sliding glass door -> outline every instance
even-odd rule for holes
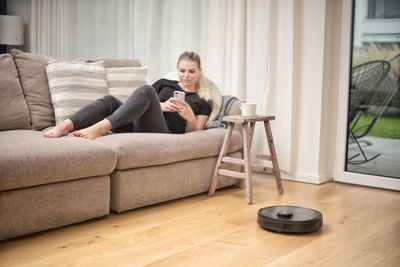
[[[341,121],[343,129],[340,133],[346,136],[338,139],[345,141],[344,157],[338,157],[343,161],[340,165],[343,169],[338,178],[343,181],[393,189],[400,189],[400,59],[400,0],[355,0],[353,1],[343,1],[344,16],[346,12],[346,4],[350,4],[351,9],[347,11],[350,16],[349,49],[350,55],[346,64],[346,58],[342,56],[341,62],[350,66],[341,71],[341,90],[346,89],[346,93],[341,95],[342,105],[338,108],[346,108],[346,114]],[[347,48],[342,41],[341,51]],[[347,34],[342,32],[342,38]]]

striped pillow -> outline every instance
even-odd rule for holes
[[[52,61],[47,65],[46,70],[48,79],[52,102],[54,108],[56,123],[57,124],[68,118],[73,114],[86,105],[108,94],[107,87],[106,74],[102,62],[91,63],[60,61]]]
[[[147,67],[120,67],[116,68],[106,68],[106,74],[108,85],[108,93],[113,96],[119,99],[120,101],[125,102],[130,95],[139,87],[146,84],[147,74]]]

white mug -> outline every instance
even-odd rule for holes
[[[256,114],[256,103],[242,103],[240,104],[241,114],[243,116],[255,116]]]

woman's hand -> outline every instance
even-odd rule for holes
[[[186,120],[193,118],[194,118],[194,114],[193,111],[190,106],[186,101],[179,99],[178,99],[171,97],[166,101],[162,103],[161,102],[162,111],[165,112],[178,112],[180,116]]]
[[[186,101],[179,99],[171,98],[170,100],[172,103],[176,108],[176,112],[178,112],[181,117],[187,121],[192,119],[195,118],[194,112],[193,111],[190,106]]]
[[[160,103],[163,112],[179,112],[179,107],[176,102],[174,98],[170,97],[167,101]]]

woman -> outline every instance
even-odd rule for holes
[[[114,97],[109,95],[102,98],[84,107],[72,116],[50,130],[45,132],[44,136],[50,138],[55,138],[67,135],[71,132],[76,136],[85,138],[94,139],[102,136],[111,131],[115,133],[136,132],[175,133],[179,134],[203,129],[211,112],[211,108],[209,103],[205,99],[200,97],[198,93],[206,96],[208,89],[203,77],[200,57],[195,52],[184,52],[179,58],[177,65],[179,77],[179,82],[163,79],[159,80],[151,86],[146,85],[139,88],[123,103]],[[175,91],[180,91],[185,93],[185,100],[178,99],[173,97]]]

